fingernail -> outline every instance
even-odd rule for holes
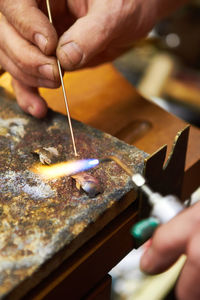
[[[150,238],[150,239],[146,241],[143,245],[144,249],[146,250],[151,247],[152,243],[152,238]]]
[[[38,78],[37,80],[37,84],[39,87],[52,88],[58,88],[60,84],[60,82],[58,81],[50,81],[52,80]]]
[[[38,70],[40,71],[38,72],[46,78],[53,81],[56,79],[54,77],[53,66],[49,64],[44,64],[46,65],[39,66]]]
[[[34,113],[34,107],[30,105],[31,106],[28,106],[27,110],[29,114],[33,115]]]
[[[69,63],[73,66],[74,66],[78,65],[81,61],[83,57],[83,52],[81,48],[74,42],[69,42],[71,43],[64,44],[61,48],[67,57],[69,61]]]
[[[38,33],[36,33],[34,37],[36,43],[43,52],[45,52],[47,44],[47,40],[42,34]]]
[[[149,273],[147,272],[151,272],[152,268],[153,251],[150,247],[144,254],[141,260],[141,269],[146,272]]]

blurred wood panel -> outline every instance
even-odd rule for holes
[[[192,108],[200,111],[200,89],[198,89],[198,88],[182,82],[179,80],[172,78],[170,79],[168,79],[167,83],[164,88],[163,92],[172,98],[175,99],[176,102],[180,102],[182,104],[186,104],[184,105],[189,106],[194,107]]]

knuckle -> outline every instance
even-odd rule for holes
[[[21,80],[19,79],[23,80],[23,76],[22,72],[17,68],[15,68],[10,72],[13,77],[18,80]]]
[[[15,60],[17,67],[21,69],[22,70],[27,69],[29,67],[27,63],[26,62],[25,58],[23,57],[17,56],[16,55]]]
[[[36,79],[33,77],[27,75],[17,68],[13,73],[12,76],[16,79],[23,83],[24,84],[35,87],[36,85],[37,87]]]
[[[12,4],[12,5],[10,4],[7,8],[6,6],[4,10],[6,18],[10,24],[11,23],[15,28],[22,28],[24,16],[23,12],[20,13],[20,18],[18,13],[19,9],[20,8],[16,5],[18,4]],[[18,3],[19,5],[19,0]]]
[[[97,33],[95,41],[96,44],[99,44],[100,47],[105,48],[105,46],[110,40],[111,36],[110,32],[111,30],[110,26],[105,26],[105,24],[103,23],[98,22],[98,20],[94,19],[92,21],[92,25],[96,33]]]
[[[29,46],[31,47],[26,47],[21,53],[17,52],[14,53],[16,65],[23,71],[24,70],[31,74],[33,74],[37,73],[37,67],[40,62],[39,58],[37,61],[36,57],[37,58],[33,49],[31,48],[34,46]]]
[[[32,29],[30,25],[31,24],[28,24],[25,22],[24,21],[23,15],[22,17],[17,19],[13,19],[12,22],[15,26],[20,32],[20,33],[24,34],[22,33],[29,33],[33,30],[30,29]]]
[[[9,7],[8,19],[11,24],[23,35],[26,34],[31,35],[33,26],[32,22],[29,22],[28,14],[28,8],[30,13],[30,7],[29,7],[20,1],[16,1],[18,2],[12,6]],[[31,13],[30,14],[31,16]]]

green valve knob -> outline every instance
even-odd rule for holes
[[[142,243],[144,242],[151,237],[153,233],[157,227],[160,223],[159,223],[158,219],[157,219],[153,217],[149,217],[149,218],[142,220],[137,223],[131,228],[131,232],[132,236],[136,239],[137,242]]]

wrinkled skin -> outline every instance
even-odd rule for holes
[[[200,203],[198,203],[192,207],[185,210],[168,223],[161,226],[154,234],[151,245],[144,254],[141,260],[141,269],[148,273],[153,274],[159,273],[165,270],[173,264],[179,258],[181,254],[187,254],[187,259],[177,283],[176,288],[177,299],[184,300],[200,300],[200,284],[199,286],[200,278]]]
[[[73,70],[88,66],[93,66],[113,59],[127,49],[136,40],[145,36],[157,20],[180,3],[182,1],[160,0],[151,0],[147,1],[139,0],[57,0],[50,0],[54,27],[50,23],[47,17],[46,1],[42,0],[0,0],[0,11],[2,14],[0,21],[0,65],[13,76],[13,86],[18,103],[23,110],[39,118],[44,117],[47,111],[47,106],[45,102],[38,93],[37,87],[57,88],[60,84],[58,71],[55,56],[56,52],[64,70]]]

